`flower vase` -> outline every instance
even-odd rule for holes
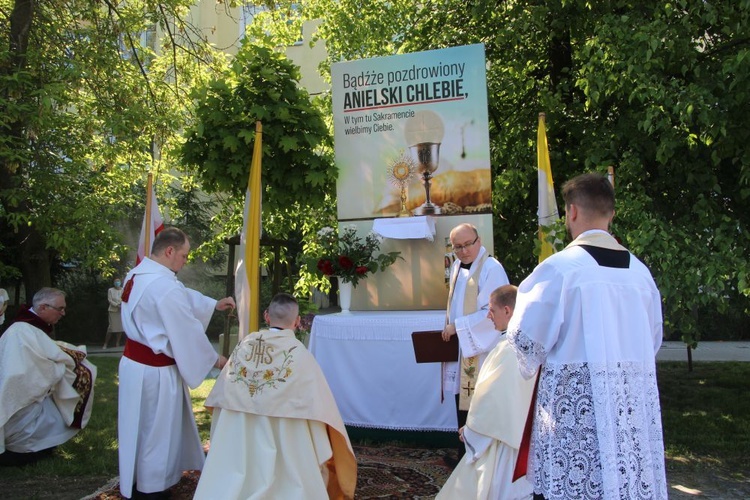
[[[352,294],[353,286],[351,282],[344,282],[343,280],[339,280],[339,304],[341,309],[341,313],[348,314],[350,313],[351,299]]]

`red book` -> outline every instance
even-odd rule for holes
[[[417,364],[418,363],[447,362],[458,361],[458,340],[457,335],[453,335],[447,342],[442,339],[442,330],[435,330],[433,331],[418,331],[411,334]]]

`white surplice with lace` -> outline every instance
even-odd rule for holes
[[[508,339],[516,350],[522,374],[529,379],[541,368],[531,443],[529,474],[535,493],[543,494],[547,499],[568,498],[642,499],[667,498],[661,416],[655,368],[655,355],[662,342],[662,319],[660,295],[648,269],[631,253],[627,268],[601,266],[584,247],[573,245],[548,258],[520,285],[515,312],[508,329]],[[589,245],[622,249],[608,233],[598,231],[599,241]],[[585,233],[578,238],[593,236]]]

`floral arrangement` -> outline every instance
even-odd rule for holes
[[[379,251],[382,238],[378,235],[371,232],[362,238],[357,235],[355,224],[344,227],[339,236],[332,227],[325,227],[318,232],[318,245],[321,250],[316,265],[318,272],[326,276],[336,276],[344,282],[350,282],[354,286],[358,285],[359,280],[365,278],[368,274],[383,270],[395,262],[400,256],[400,252],[381,253],[376,256],[374,254]]]

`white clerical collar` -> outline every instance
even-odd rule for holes
[[[603,234],[610,235],[610,233],[604,230],[598,229],[591,229],[583,232],[578,236],[579,238],[584,235],[589,235],[598,233]]]
[[[584,245],[587,245],[622,251],[628,250],[617,241],[609,232],[598,229],[592,229],[579,234],[577,238],[567,245],[567,248]]]

